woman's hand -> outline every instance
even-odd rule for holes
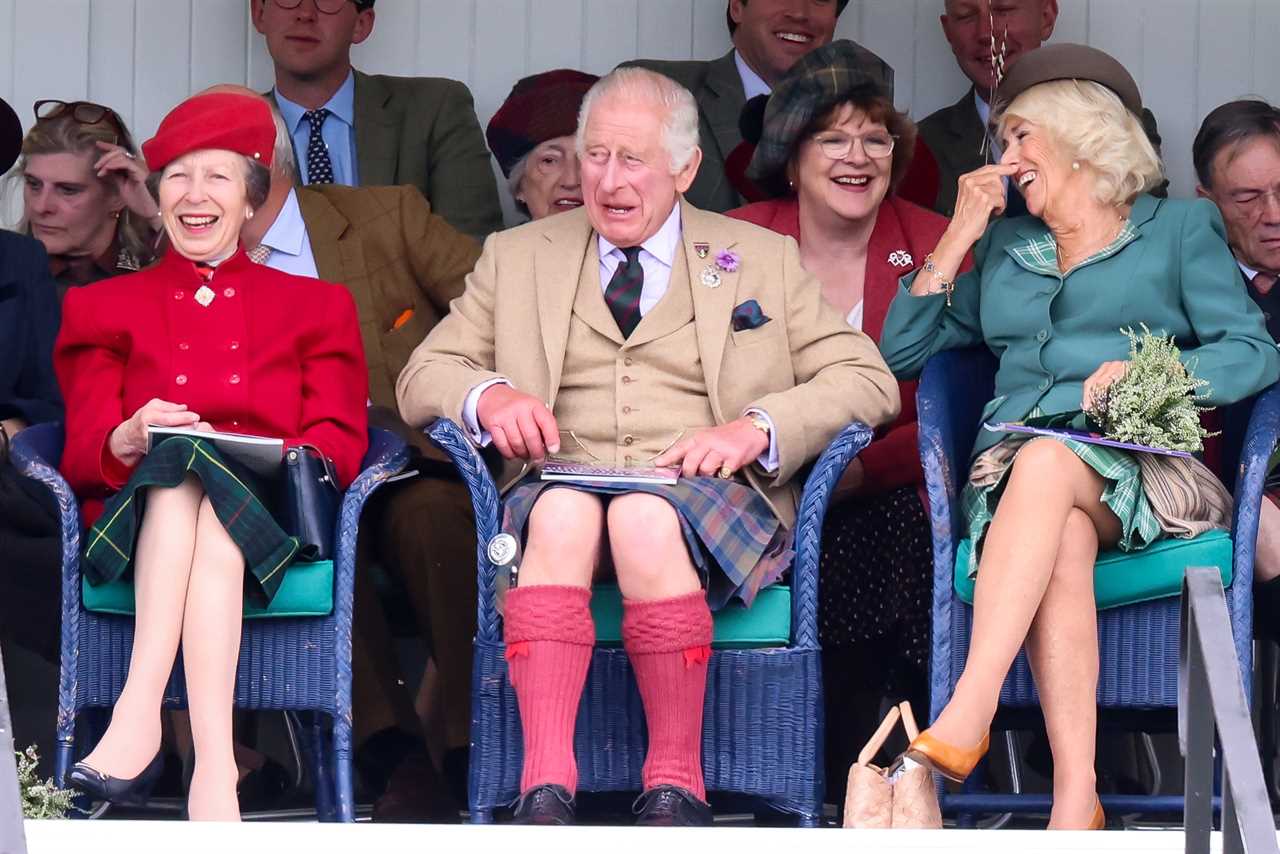
[[[203,423],[197,413],[189,411],[186,405],[153,398],[141,407],[128,419],[116,427],[109,439],[109,448],[112,454],[126,466],[136,465],[146,453],[148,445],[147,425],[178,427],[198,427]]]
[[[1010,178],[1016,173],[1018,166],[997,163],[984,166],[959,178],[956,206],[947,232],[967,242],[966,251],[980,239],[985,231],[992,215],[1001,213],[1005,210],[1007,194],[1005,179]]]
[[[716,476],[727,477],[756,459],[768,449],[770,444],[769,436],[753,424],[750,418],[743,417],[717,427],[701,430],[681,440],[654,460],[654,464],[658,467],[680,465],[683,477]]]
[[[1092,411],[1105,392],[1108,387],[1126,374],[1129,366],[1128,361],[1106,361],[1083,382],[1082,409],[1087,412]]]
[[[148,171],[144,163],[120,146],[97,140],[96,146],[103,152],[93,166],[97,176],[112,183],[127,208],[157,231],[160,227],[159,207],[146,185]]]

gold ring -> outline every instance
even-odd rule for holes
[[[726,464],[721,467],[718,472],[718,477],[724,479],[728,479],[732,477],[733,471],[731,467]]]

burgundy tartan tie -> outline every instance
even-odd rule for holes
[[[604,292],[605,300],[624,337],[628,337],[641,320],[640,302],[643,285],[643,270],[639,260],[640,247],[620,248],[626,259],[617,267]]]

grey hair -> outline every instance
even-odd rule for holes
[[[269,106],[275,130],[275,141],[273,149],[273,161],[271,169],[276,175],[292,183],[297,175],[297,163],[293,145],[292,136],[273,98],[263,98]]]
[[[515,207],[522,214],[527,217],[532,217],[526,203],[519,199],[520,187],[526,173],[529,154],[525,154],[512,168],[507,178],[507,185]]]
[[[689,90],[665,75],[640,67],[624,67],[616,69],[596,82],[584,97],[579,113],[575,143],[579,157],[585,157],[585,130],[590,112],[597,101],[613,96],[649,104],[663,109],[662,140],[669,157],[669,167],[672,174],[679,173],[691,162],[699,140],[697,104]]]

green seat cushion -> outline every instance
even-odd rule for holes
[[[327,616],[333,609],[334,569],[332,560],[309,563],[296,563],[288,567],[280,587],[270,604],[265,608],[245,601],[244,618]],[[91,584],[87,578],[82,578],[82,600],[86,610],[98,613],[132,615],[135,611],[133,581],[121,579],[98,585]]]
[[[1131,552],[1112,550],[1102,552],[1095,565],[1094,578],[1095,598],[1098,610],[1180,595],[1185,569],[1192,566],[1216,566],[1220,572],[1224,588],[1230,585],[1232,577],[1232,539],[1226,531],[1214,530],[1190,539],[1174,538],[1163,539],[1139,551]],[[966,603],[972,604],[975,583],[966,572],[971,541],[965,538],[959,545],[954,575],[956,594]]]
[[[713,616],[713,648],[753,648],[785,646],[790,643],[791,619],[791,590],[789,584],[780,583],[761,589],[749,609],[736,599]],[[622,596],[616,584],[597,584],[592,591],[591,608],[596,630],[597,646],[621,646]]]

